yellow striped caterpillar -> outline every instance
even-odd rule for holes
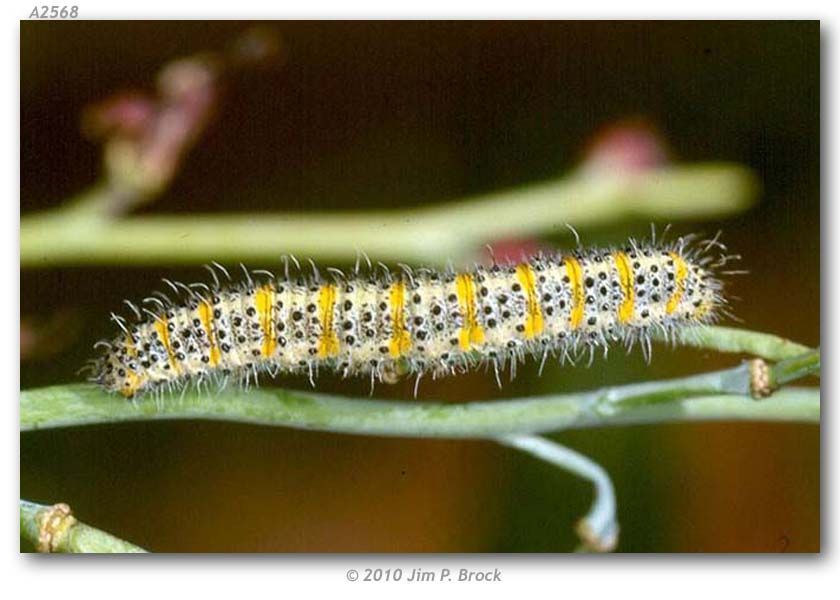
[[[333,370],[344,376],[367,376],[372,380],[386,380],[400,369],[410,374],[440,376],[460,372],[482,363],[492,364],[497,376],[502,368],[514,369],[529,354],[545,361],[550,356],[571,360],[614,343],[640,344],[649,357],[651,332],[657,330],[667,337],[677,329],[718,320],[726,303],[717,270],[729,257],[717,259],[709,251],[722,245],[715,239],[694,244],[682,237],[669,245],[631,241],[623,248],[576,250],[565,254],[539,255],[517,264],[494,264],[465,271],[402,268],[397,272],[358,268],[348,276],[333,268],[325,279],[315,270],[308,276],[289,274],[279,278],[266,271],[245,271],[244,281],[234,284],[224,267],[210,268],[214,282],[187,285],[164,280],[178,297],[173,299],[160,292],[145,300],[142,309],[129,302],[136,318],[132,321],[113,315],[121,330],[114,340],[99,343],[106,352],[93,363],[93,381],[130,399],[140,393],[232,377],[246,382],[263,372],[309,374],[311,381],[320,368]]]

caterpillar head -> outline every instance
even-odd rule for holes
[[[120,394],[128,399],[132,398],[146,385],[146,379],[138,370],[135,357],[131,356],[131,347],[121,341],[115,341],[109,344],[103,344],[108,348],[105,354],[96,361],[92,381],[99,384],[107,391]]]

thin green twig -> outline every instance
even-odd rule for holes
[[[778,361],[802,355],[812,350],[808,347],[775,335],[736,328],[720,326],[709,326],[684,329],[678,332],[674,341],[678,344],[713,350],[720,352],[746,354],[763,358],[772,361]]]
[[[161,403],[151,401],[123,402],[92,385],[76,384],[21,391],[20,423],[21,431],[97,423],[166,419],[206,419],[235,421],[373,435],[463,437],[492,437],[633,422],[678,420],[749,419],[819,421],[819,389],[786,389],[759,403],[749,398],[754,391],[749,363],[734,368],[670,380],[638,383],[579,393],[469,404],[386,401],[326,395],[312,392],[277,389],[228,390],[213,393],[188,390]],[[819,372],[820,353],[768,334],[718,327],[708,327],[697,337],[692,337],[693,344],[733,352],[744,352],[772,360],[784,359],[768,371],[774,386]]]
[[[42,552],[77,553],[142,553],[146,550],[79,521],[69,515],[69,508],[64,505],[47,506],[20,499],[20,535],[36,549]]]
[[[747,386],[748,371],[745,366],[732,369],[688,378],[615,387],[582,393],[466,404],[385,401],[343,397],[280,389],[231,390],[216,394],[189,392],[182,397],[175,396],[159,404],[149,400],[131,404],[85,384],[48,387],[21,392],[20,427],[24,431],[114,422],[183,419],[219,420],[368,435],[415,437],[451,437],[490,438],[508,434],[538,433],[567,429],[649,422],[697,421],[731,419],[819,422],[820,396],[817,388],[783,388],[766,400],[756,401],[746,392],[736,393],[733,389]]]
[[[588,513],[578,522],[577,531],[582,541],[581,551],[609,552],[615,549],[618,539],[619,528],[616,516],[616,503],[614,487],[608,473],[599,465],[587,457],[569,448],[542,437],[529,435],[511,435],[498,438],[498,443],[517,449],[570,472],[591,482],[595,488],[594,500]]]
[[[101,199],[84,196],[65,207],[21,217],[20,256],[22,267],[41,267],[68,264],[106,264],[205,263],[211,260],[273,264],[286,252],[324,260],[352,261],[360,250],[379,260],[434,264],[464,260],[488,241],[511,237],[526,237],[542,234],[568,234],[567,224],[582,228],[633,218],[648,221],[719,218],[744,211],[755,202],[757,186],[753,173],[735,164],[709,164],[665,167],[631,176],[593,178],[575,174],[565,178],[426,208],[361,213],[249,214],[115,217],[89,207],[103,206]],[[88,194],[95,196],[108,193],[108,186],[96,186]]]

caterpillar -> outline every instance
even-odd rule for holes
[[[651,333],[656,330],[667,337],[686,326],[717,322],[726,305],[719,269],[729,257],[716,258],[709,250],[722,246],[716,238],[699,243],[691,236],[667,244],[630,241],[623,248],[579,249],[565,254],[541,254],[518,263],[482,265],[463,271],[401,267],[399,272],[358,266],[350,275],[329,268],[330,277],[321,277],[313,262],[310,275],[296,274],[290,273],[288,258],[283,278],[266,271],[244,271],[244,280],[235,284],[223,266],[208,267],[214,281],[189,285],[163,280],[177,296],[176,300],[159,291],[139,307],[126,301],[136,317],[132,320],[112,314],[121,331],[115,339],[96,343],[105,353],[92,362],[92,381],[129,399],[146,392],[233,378],[247,383],[262,373],[308,374],[311,382],[320,369],[329,369],[343,376],[368,376],[372,382],[392,380],[394,373],[439,376],[463,372],[483,363],[493,366],[498,381],[500,370],[510,367],[512,375],[528,354],[546,361],[550,355],[571,361],[619,342],[629,348],[639,342],[649,358]]]

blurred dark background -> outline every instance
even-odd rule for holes
[[[301,211],[417,206],[558,176],[578,164],[595,132],[628,118],[643,119],[659,130],[674,161],[737,161],[755,170],[763,187],[760,204],[746,214],[719,223],[679,223],[677,232],[724,230],[724,239],[751,274],[733,280],[734,310],[745,326],[816,346],[820,344],[819,162],[820,35],[818,22],[273,22],[282,41],[280,66],[244,72],[228,80],[216,117],[164,196],[144,212]],[[235,425],[185,422],[123,425],[28,433],[21,437],[21,497],[42,502],[68,502],[80,518],[154,551],[567,551],[576,545],[572,527],[591,502],[590,486],[556,469],[487,442],[379,439]],[[819,428],[808,425],[720,424],[646,426],[564,433],[552,437],[592,456],[613,475],[618,495],[622,551],[819,551]],[[122,89],[150,89],[163,64],[200,51],[223,48],[251,23],[225,22],[29,22],[21,22],[21,213],[55,207],[95,182],[101,170],[101,149],[79,133],[84,108]],[[132,268],[115,266],[24,270],[21,274],[22,338],[30,327],[52,323],[52,338],[21,362],[21,388],[75,381],[93,342],[113,333],[106,314],[158,287],[161,276],[204,281],[201,268]],[[541,379],[531,364],[500,391],[486,374],[422,384],[421,398],[465,401],[543,393],[672,376],[733,365],[735,357],[658,346],[651,364],[618,351],[588,368],[549,366]],[[611,242],[648,232],[643,222],[582,232],[585,243]],[[319,390],[366,395],[366,384],[323,377]],[[379,386],[378,397],[409,398],[412,385]],[[276,384],[306,388],[306,382],[284,379]]]

